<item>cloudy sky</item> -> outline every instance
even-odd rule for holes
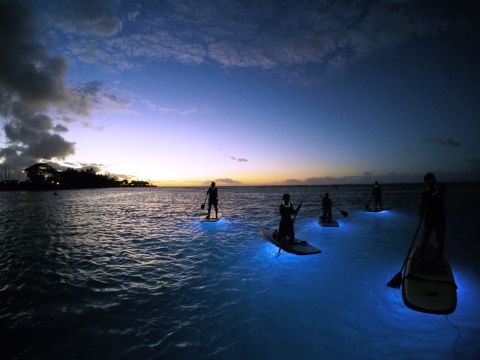
[[[139,1],[101,0],[79,1],[18,1],[0,0],[0,161],[18,169],[42,160],[68,166],[93,166],[113,174],[128,175],[165,184],[198,184],[215,178],[224,184],[311,184],[383,181],[418,181],[426,171],[434,171],[445,180],[480,180],[480,3],[476,1],[323,1],[317,0],[275,1],[192,0]]]

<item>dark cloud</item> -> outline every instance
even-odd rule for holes
[[[288,179],[280,183],[283,185],[301,185],[302,183],[302,181],[297,179]]]
[[[83,84],[71,92],[68,101],[68,106],[70,110],[82,115],[87,115],[94,109],[104,111],[130,111],[129,109],[132,103],[131,100],[122,98],[107,92],[103,83],[99,81],[90,81]]]
[[[429,143],[446,146],[449,147],[456,147],[461,146],[460,142],[451,137],[434,137],[430,138],[426,138],[422,141]]]
[[[76,121],[75,119],[68,116],[62,116],[56,120],[61,121],[65,123],[72,123]]]
[[[213,180],[215,181],[217,185],[241,185],[241,182],[228,178],[219,178],[221,179],[217,179]],[[208,184],[210,184],[209,181]]]
[[[68,142],[58,134],[42,133],[41,136],[37,137],[36,141],[29,144],[29,148],[27,149],[25,153],[30,156],[45,159],[57,158],[62,159],[69,155],[74,154],[74,143]]]
[[[67,132],[68,130],[68,128],[60,124],[58,124],[54,126],[53,129],[56,132]]]
[[[381,174],[374,174],[370,172],[365,172],[361,175],[357,175],[340,177],[313,177],[302,180],[293,179],[285,180],[277,185],[337,185],[360,184],[370,184],[376,181],[383,183],[422,183],[424,175],[428,172],[433,172],[439,181],[443,182],[464,181],[480,181],[480,158],[473,158],[468,161],[467,166],[464,170],[448,171],[438,169],[426,169],[421,173],[405,173],[389,172]]]
[[[60,57],[51,56],[32,36],[35,32],[33,19],[28,8],[15,1],[0,1],[0,8],[0,59],[0,98],[2,102],[0,108],[3,115],[13,111],[12,107],[15,105],[17,109],[25,108],[29,113],[44,109],[48,105],[61,103],[64,99],[65,90],[64,77],[66,70],[66,62]]]
[[[87,121],[83,121],[82,120],[81,125],[84,128],[91,129],[99,131],[102,131],[106,128],[103,126],[94,126],[91,122]]]
[[[350,63],[373,53],[398,47],[412,40],[431,37],[448,32],[471,32],[475,26],[478,7],[475,2],[431,1],[316,1],[276,1],[246,2],[231,0],[219,1],[171,0],[162,2],[141,13],[143,26],[139,32],[95,42],[88,40],[75,41],[71,46],[72,54],[91,62],[95,61],[107,64],[120,70],[133,67],[135,58],[154,60],[164,60],[173,59],[182,63],[199,63],[210,61],[226,67],[254,67],[268,69],[313,64],[324,65],[327,74],[341,75]],[[138,19],[138,12],[126,13],[129,19]]]
[[[359,175],[339,177],[332,177],[328,176],[322,177],[313,177],[302,180],[292,179],[286,180],[280,183],[282,185],[321,185],[344,184],[368,184],[373,182],[371,181],[378,181],[382,183],[393,183],[416,182],[421,182],[422,176],[424,175],[415,175],[399,174],[395,172],[391,172],[384,174],[375,175],[369,172],[365,172],[363,175]]]
[[[248,159],[244,158],[238,158],[232,155],[228,155],[224,154],[224,156],[234,161],[243,162],[248,162]]]
[[[74,143],[69,142],[59,135],[50,133],[54,130],[52,118],[44,113],[53,108],[59,108],[66,109],[67,99],[73,93],[65,84],[66,63],[64,59],[50,54],[35,37],[35,22],[28,8],[18,1],[8,1],[2,0],[0,4],[0,58],[0,116],[3,120],[3,126],[8,146],[0,150],[0,157],[15,167],[22,167],[42,159],[58,158],[62,159],[74,152]]]
[[[94,106],[99,102],[97,98],[102,88],[102,83],[98,81],[91,81],[83,84],[72,92],[71,96],[68,99],[68,107],[78,114],[85,115],[89,114]]]
[[[70,0],[52,1],[52,14],[54,14],[53,20],[57,25],[62,27],[65,31],[88,34],[92,34],[100,36],[112,36],[122,30],[122,22],[115,14],[119,1],[113,0],[90,0],[86,1]]]

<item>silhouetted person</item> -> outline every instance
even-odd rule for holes
[[[279,207],[281,218],[278,232],[276,234],[277,239],[283,244],[290,244],[295,241],[294,228],[293,222],[291,216],[296,214],[299,210],[300,206],[294,210],[293,206],[290,202],[290,194],[284,194],[282,198],[283,200],[282,204]]]
[[[325,193],[325,194],[322,201],[322,208],[323,212],[322,217],[322,222],[326,222],[328,223],[332,222],[332,201],[330,197],[329,198],[329,193]]]
[[[374,210],[377,211],[381,210],[383,209],[382,202],[382,192],[381,187],[378,182],[379,181],[375,181],[373,188],[374,204]]]
[[[208,190],[207,189],[208,201],[208,214],[206,218],[210,220],[210,215],[212,206],[214,206],[215,210],[215,218],[218,218],[218,193],[217,188],[215,182],[212,182]]]
[[[430,173],[427,173],[424,178],[425,182],[425,189],[422,197],[422,201],[420,209],[421,214],[424,216],[424,228],[423,239],[421,247],[421,256],[423,256],[432,233],[435,231],[436,235],[436,240],[438,247],[437,259],[441,260],[443,254],[446,226],[446,218],[444,210],[444,201],[445,187],[437,182],[434,174]]]

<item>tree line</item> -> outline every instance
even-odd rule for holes
[[[28,167],[23,170],[27,178],[27,181],[19,181],[15,180],[3,181],[0,184],[0,190],[43,190],[66,189],[97,188],[122,187],[147,187],[152,186],[149,182],[136,180],[132,181],[118,179],[118,178],[103,174],[99,174],[92,168],[83,169],[79,170],[71,168],[63,170],[59,170],[48,164],[44,163],[37,163]]]

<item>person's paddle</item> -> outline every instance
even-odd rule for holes
[[[365,210],[369,210],[370,208],[371,199],[372,199],[374,193],[373,190],[370,196],[368,201],[365,206]]]
[[[286,239],[286,236],[283,237],[283,238],[280,246],[276,256],[277,257],[279,256]],[[296,217],[302,205],[303,201],[301,201],[300,204],[297,209],[295,213],[294,217],[292,221],[292,224],[294,224]],[[295,239],[292,240],[295,241]]]
[[[411,243],[404,261],[400,270],[387,284],[388,287],[395,288],[399,289],[401,287],[402,279],[402,274],[403,270],[406,265],[407,261],[416,239],[418,233],[420,228],[423,221],[423,216],[421,216],[417,227]]]
[[[338,210],[339,210],[343,217],[348,217],[348,214],[350,214],[346,211],[342,210],[339,208],[332,202],[332,206],[336,208]],[[324,197],[320,195],[323,200]]]
[[[206,197],[204,201],[201,205],[201,210],[204,210],[205,208],[205,204],[208,197],[208,191]]]
[[[343,210],[342,210],[336,206],[336,205],[332,203],[333,206],[338,210],[339,210],[343,217],[346,217],[344,218],[348,217],[348,212]]]

